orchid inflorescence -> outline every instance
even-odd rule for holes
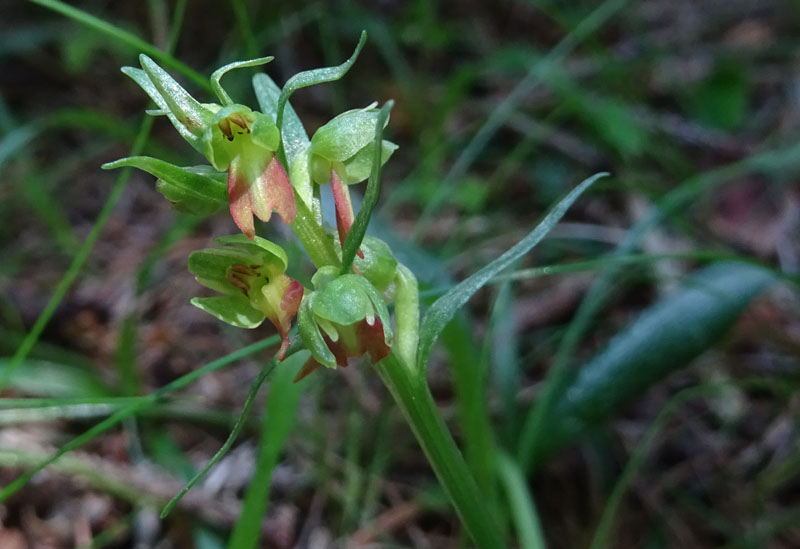
[[[150,57],[140,55],[141,68],[125,67],[121,71],[134,80],[158,106],[147,114],[166,116],[182,137],[208,160],[208,165],[180,167],[155,158],[135,156],[104,165],[105,169],[132,165],[158,177],[157,188],[179,211],[208,216],[226,206],[241,234],[217,238],[215,247],[192,252],[187,265],[200,284],[223,295],[193,298],[192,304],[222,321],[240,328],[257,328],[268,318],[282,338],[277,360],[283,360],[290,346],[292,322],[297,318],[300,341],[312,356],[297,378],[305,376],[320,365],[332,368],[347,365],[348,359],[367,355],[374,364],[389,355],[394,335],[387,306],[394,299],[397,285],[398,265],[386,243],[361,233],[351,265],[343,266],[345,244],[355,218],[348,186],[365,181],[391,156],[398,146],[380,137],[388,119],[374,105],[342,113],[318,129],[313,136],[291,144],[293,155],[285,154],[290,145],[278,126],[285,103],[268,114],[234,102],[219,81],[230,70],[267,64],[272,56],[228,64],[214,72],[209,81],[219,103],[200,103]],[[256,235],[254,216],[267,223],[274,212],[300,236],[317,268],[310,290],[287,274],[288,260],[285,251],[278,245]],[[335,231],[322,225],[319,187],[330,182],[337,222]],[[311,254],[318,246],[335,252]],[[350,67],[363,41],[339,77]]]

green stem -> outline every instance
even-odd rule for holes
[[[388,357],[376,365],[380,376],[404,414],[438,479],[451,501],[462,522],[479,549],[494,549],[506,546],[499,529],[486,509],[483,497],[477,487],[457,446],[437,409],[424,377],[413,371],[412,366],[405,362],[395,350]]]
[[[395,346],[400,357],[408,364],[414,364],[418,344],[419,322],[419,290],[417,280],[412,271],[402,264],[398,264],[395,277],[396,287],[396,300],[395,311],[397,340]]]
[[[340,267],[341,261],[335,249],[333,242],[326,233],[302,198],[295,192],[295,198],[297,214],[290,226],[304,247],[312,261],[317,268],[329,265]]]

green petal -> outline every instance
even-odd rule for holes
[[[397,271],[397,261],[393,256],[389,247],[385,242],[373,237],[365,236],[360,248],[364,254],[364,259],[356,256],[354,262],[358,272],[374,285],[377,290],[382,291],[386,290],[393,280]]]
[[[223,105],[228,105],[233,103],[230,97],[220,84],[220,80],[222,76],[231,70],[262,65],[272,61],[275,57],[269,56],[249,60],[233,62],[223,66],[218,69],[211,75],[210,80],[212,89],[220,100]]]
[[[366,180],[371,174],[375,153],[375,142],[371,142],[359,151],[352,157],[344,162],[345,173],[340,175],[344,184],[354,184]],[[382,144],[381,165],[385,164],[398,146],[390,141],[383,140]]]
[[[264,314],[252,308],[248,299],[241,295],[231,295],[233,296],[202,298],[192,298],[191,304],[227,323],[237,327],[250,329],[258,327],[265,319]]]
[[[316,293],[313,303],[313,311],[314,315],[343,326],[351,325],[364,319],[373,309],[370,300],[370,295],[365,291],[363,282],[367,282],[363,277],[356,275],[342,275],[327,284]]]
[[[229,267],[236,264],[248,266],[258,262],[259,257],[242,250],[231,247],[224,248],[210,248],[196,251],[191,253],[188,260],[188,269],[196,278],[199,283],[209,288],[225,294],[234,294],[241,291],[229,282],[227,276]]]
[[[254,143],[271,151],[275,151],[279,148],[280,142],[280,132],[272,119],[268,116],[257,111],[253,111],[254,122],[251,128],[251,138]]]
[[[147,113],[154,116],[158,115],[165,114],[181,136],[197,150],[203,153],[200,137],[197,133],[192,131],[179,121],[178,117],[173,113],[159,91],[153,84],[145,71],[132,67],[122,67],[121,71],[135,81],[150,97],[160,109],[154,110],[148,110]]]
[[[335,357],[326,344],[314,319],[311,309],[317,296],[315,292],[304,297],[299,309],[297,319],[298,331],[305,347],[309,350],[316,361],[329,368],[336,368],[336,361]]]
[[[288,259],[285,251],[278,245],[262,237],[256,236],[251,240],[246,236],[242,234],[218,237],[214,240],[218,244],[230,246],[235,246],[241,248],[253,256],[258,256],[266,262],[280,268],[281,272],[285,271],[288,265]]]

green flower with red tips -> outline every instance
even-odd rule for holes
[[[283,359],[288,348],[291,325],[301,303],[304,291],[303,286],[285,274],[288,262],[284,249],[267,240],[259,237],[248,239],[243,234],[218,238],[214,241],[222,247],[205,249],[193,252],[189,258],[188,267],[199,283],[225,295],[220,297],[193,298],[190,303],[219,319],[234,326],[251,329],[260,326],[266,318],[275,326],[281,338],[281,346],[278,355],[279,361]]]
[[[269,57],[229,64],[215,71],[211,78],[211,85],[222,104],[200,104],[166,72],[147,56],[140,55],[141,69],[123,67],[123,72],[134,80],[153,100],[159,108],[149,113],[157,115],[166,115],[184,139],[207,158],[215,170],[222,172],[227,171],[227,187],[230,212],[239,229],[252,240],[255,234],[253,214],[263,221],[268,221],[274,209],[288,225],[296,215],[293,189],[285,170],[274,154],[280,144],[280,133],[273,120],[269,116],[233,102],[220,84],[221,77],[229,70],[263,64],[273,60]]]
[[[338,269],[331,267],[322,267],[311,280],[316,290],[304,297],[298,312],[298,327],[301,339],[316,362],[330,368],[347,366],[349,359],[367,355],[374,364],[389,355],[393,338],[389,313],[381,295],[365,277],[352,274],[338,275]],[[298,375],[298,380],[315,369],[317,364],[309,364]]]
[[[355,218],[347,186],[367,180],[372,170],[375,156],[375,131],[379,110],[370,106],[365,108],[347,111],[335,117],[316,131],[308,147],[297,155],[290,168],[292,180],[298,189],[311,188],[310,182],[321,185],[331,182],[336,209],[337,230],[343,243]],[[381,164],[384,164],[399,146],[387,140],[381,140]]]

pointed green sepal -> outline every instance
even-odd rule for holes
[[[145,171],[158,178],[156,184],[157,190],[169,200],[178,211],[196,215],[209,215],[221,209],[227,202],[227,175],[214,170],[209,166],[179,167],[164,161],[150,157],[138,156],[124,158],[116,161],[104,164],[102,169],[114,169],[124,167],[134,167]]]
[[[211,75],[210,80],[212,89],[223,105],[228,105],[233,104],[232,100],[226,91],[222,87],[220,83],[221,77],[229,71],[236,69],[257,66],[266,64],[272,61],[274,57],[269,56],[265,57],[230,63],[219,68]]]
[[[309,169],[313,180],[318,184],[324,184],[329,181],[331,169],[335,170],[344,184],[352,184],[360,182],[368,178],[371,172],[375,156],[375,133],[379,110],[367,106],[367,108],[348,111],[339,115],[317,130],[312,138],[309,153]],[[385,163],[396,149],[398,145],[382,139],[381,164]],[[388,116],[384,125],[388,123]]]
[[[256,312],[261,315],[259,323],[266,318],[275,326],[283,340],[277,357],[282,360],[289,346],[289,333],[292,321],[296,315],[304,292],[302,285],[285,274],[288,261],[285,252],[277,245],[265,239],[257,237],[250,239],[244,235],[220,237],[216,241],[221,247],[198,250],[189,255],[188,267],[199,283],[226,295],[221,298],[196,298],[192,303],[226,322],[239,327],[255,327]]]
[[[193,298],[191,304],[208,313],[220,320],[234,326],[249,329],[253,329],[261,325],[267,316],[264,313],[256,310],[250,305],[250,301],[242,295],[232,295],[223,297]]]

